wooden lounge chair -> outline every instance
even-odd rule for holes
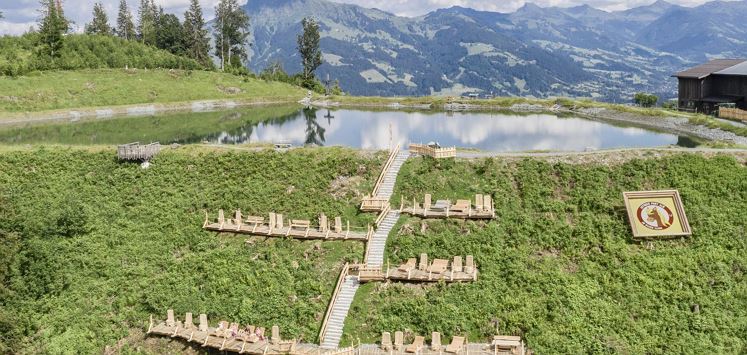
[[[438,332],[432,332],[431,345],[431,349],[434,351],[440,351],[442,347],[441,342],[440,333]]]
[[[217,328],[214,330],[213,335],[217,336],[218,337],[225,337],[226,332],[230,332],[229,327],[229,323],[226,321],[220,321]]]
[[[219,229],[222,229],[225,223],[225,220],[224,213],[223,209],[220,209],[219,212],[217,221],[219,225]]]
[[[166,326],[171,327],[172,327],[176,326],[176,322],[174,317],[174,313],[173,309],[168,309],[167,311],[167,315]]]
[[[193,323],[193,317],[192,313],[186,313],[185,315],[184,328],[190,330],[194,329],[195,327]]]
[[[444,259],[434,259],[431,265],[428,269],[429,272],[434,273],[438,273],[440,274],[445,272],[448,268],[448,260]]]
[[[393,347],[391,340],[391,336],[389,332],[384,332],[382,333],[381,344],[381,349],[385,351],[391,351]]]
[[[504,353],[519,354],[522,347],[521,337],[517,336],[509,336],[497,335],[493,337],[492,344],[496,353]]]
[[[457,200],[456,204],[452,205],[450,208],[451,211],[456,211],[465,213],[469,211],[471,207],[471,202],[468,200]]]
[[[209,326],[206,314],[200,314],[199,317],[199,325],[198,330],[202,332],[207,332],[209,327]]]
[[[418,269],[422,271],[427,271],[428,263],[428,257],[426,253],[422,253],[421,255],[420,253],[420,260],[418,265]]]
[[[445,351],[451,353],[457,353],[463,349],[465,341],[465,337],[454,336],[452,339],[451,344],[450,344],[446,347]]]
[[[415,268],[416,266],[416,258],[409,258],[407,262],[403,264],[398,267],[398,270],[402,271],[407,272]]]
[[[406,352],[414,353],[419,351],[423,348],[424,342],[424,337],[422,336],[416,336],[412,344],[408,345],[406,349]]]
[[[455,256],[452,263],[452,271],[455,272],[462,272],[463,270],[462,260],[461,256]]]
[[[264,223],[264,217],[256,216],[247,216],[246,222],[250,228],[251,228],[253,233],[257,230],[256,229]]]
[[[276,325],[274,325],[271,329],[271,343],[274,344],[279,344],[281,340],[279,329],[280,328]]]
[[[475,205],[477,210],[482,210],[483,208],[483,200],[484,202],[483,195],[481,194],[476,194],[475,199]]]
[[[464,273],[465,272],[469,274],[473,273],[475,271],[475,267],[473,257],[472,255],[467,255],[466,257],[466,261],[464,269]]]
[[[402,331],[396,331],[395,333],[394,350],[399,351],[401,351],[403,347],[404,335]]]

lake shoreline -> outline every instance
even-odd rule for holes
[[[217,99],[215,100],[201,100],[180,102],[140,104],[109,106],[75,109],[20,113],[16,113],[5,115],[0,113],[0,125],[13,125],[29,123],[41,123],[59,121],[76,121],[82,119],[91,119],[131,117],[147,116],[164,113],[195,112],[205,112],[225,110],[244,107],[298,104],[298,100],[265,100],[243,99]]]
[[[390,110],[412,110],[416,111],[421,110],[455,112],[501,112],[551,114],[555,115],[564,114],[573,115],[597,121],[626,123],[641,127],[668,133],[687,136],[714,141],[727,141],[738,145],[747,146],[747,137],[741,136],[729,131],[691,123],[688,118],[671,116],[653,116],[632,112],[628,112],[602,107],[597,107],[570,109],[563,107],[555,109],[536,103],[515,104],[511,106],[505,106],[481,104],[460,103],[440,105],[432,103],[401,104],[397,102],[383,103],[371,103],[343,102],[313,101],[311,105],[321,108],[374,108]]]

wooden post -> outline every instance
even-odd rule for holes
[[[153,317],[151,313],[150,318],[150,320],[148,329],[146,333],[147,334],[149,334],[151,332],[153,324]]]

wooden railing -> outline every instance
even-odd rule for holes
[[[117,146],[117,154],[119,159],[124,160],[149,160],[161,150],[161,146],[158,142],[145,145],[141,145],[138,141],[133,143],[125,144]]]
[[[386,217],[389,212],[390,212],[391,208],[389,204],[388,203],[383,206],[383,208],[375,221],[375,225],[376,229],[378,229],[380,225]]]
[[[742,110],[735,108],[728,108],[721,107],[719,110],[719,117],[722,118],[740,120],[747,123],[747,111]]]
[[[456,156],[456,147],[447,147],[443,148],[437,147],[432,147],[427,145],[419,144],[409,144],[409,150],[414,154],[426,155],[437,159],[444,158],[450,158]]]
[[[322,344],[324,339],[325,334],[327,329],[329,319],[336,302],[337,297],[344,282],[345,277],[348,275],[349,269],[349,263],[345,263],[338,278],[337,283],[328,307],[319,335],[319,343]]]
[[[400,145],[398,144],[391,152],[385,164],[379,177],[376,182],[371,196],[376,196],[381,185],[385,179],[387,173],[392,164],[400,150]]]

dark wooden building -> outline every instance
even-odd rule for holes
[[[718,108],[719,104],[733,103],[739,108],[747,110],[747,59],[717,59],[672,75],[678,79],[679,84],[678,107],[682,110],[694,111],[709,114]]]

